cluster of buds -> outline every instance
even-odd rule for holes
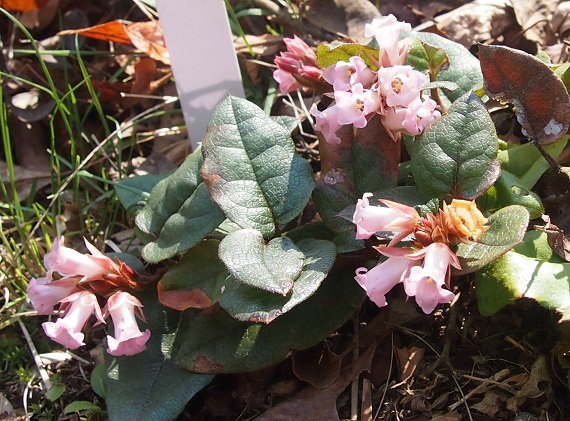
[[[150,336],[150,331],[141,332],[137,324],[136,317],[144,321],[144,316],[141,309],[142,305],[138,299],[126,291],[136,287],[134,270],[119,260],[114,261],[106,256],[85,240],[87,248],[91,254],[83,254],[64,246],[64,237],[57,237],[53,243],[51,251],[44,256],[44,264],[47,270],[46,276],[30,280],[27,291],[30,301],[39,314],[44,315],[53,314],[54,306],[59,305],[64,316],[53,322],[44,322],[42,326],[47,336],[70,349],[75,349],[85,344],[82,330],[93,314],[98,323],[106,323],[105,319],[110,315],[114,326],[114,336],[107,335],[108,353],[115,356],[133,355],[143,351]],[[106,303],[102,309],[99,302],[106,299]],[[55,273],[59,274],[54,278]]]
[[[449,290],[450,284],[451,266],[461,269],[458,258],[450,247],[461,242],[477,241],[488,228],[486,219],[477,208],[474,202],[454,199],[449,205],[445,204],[436,215],[429,213],[421,217],[414,208],[401,204],[385,200],[380,201],[387,206],[370,206],[368,198],[373,195],[367,193],[358,201],[353,219],[357,229],[356,239],[366,239],[378,232],[393,232],[394,237],[387,247],[374,247],[378,252],[388,258],[370,270],[363,267],[357,269],[355,279],[374,303],[381,307],[387,305],[386,294],[399,283],[403,283],[405,292],[409,297],[415,297],[416,302],[426,314],[433,312],[437,305],[451,302],[455,295]],[[396,244],[407,237],[411,238],[411,246],[395,247]]]
[[[287,50],[276,57],[274,61],[277,67],[273,74],[274,79],[279,83],[280,90],[284,93],[288,93],[301,88],[306,90],[310,88],[316,88],[321,82],[322,69],[318,67],[316,53],[303,41],[295,35],[294,38],[288,38],[284,39]]]
[[[279,69],[273,74],[283,92],[288,92],[302,86],[315,86],[317,74],[332,86],[334,92],[326,94],[334,98],[334,104],[321,112],[314,103],[310,113],[316,118],[315,127],[328,143],[337,144],[342,142],[336,133],[341,126],[351,124],[356,128],[363,128],[374,114],[379,114],[383,125],[390,136],[395,140],[403,133],[418,135],[431,123],[441,117],[441,113],[436,109],[437,103],[421,93],[428,81],[426,75],[404,64],[410,47],[407,40],[399,40],[401,30],[408,31],[412,29],[408,23],[399,22],[392,14],[378,19],[365,26],[365,36],[376,38],[379,48],[379,53],[377,57],[366,56],[372,67],[360,56],[353,56],[347,61],[340,61],[318,72],[316,58],[310,47],[298,38],[285,40],[289,51],[274,59]]]

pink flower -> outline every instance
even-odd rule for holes
[[[143,320],[144,318],[141,308],[143,304],[136,298],[127,292],[119,291],[109,297],[104,313],[109,313],[112,318],[114,326],[114,336],[107,336],[108,347],[107,352],[112,355],[117,356],[126,355],[130,356],[141,352],[146,349],[146,343],[150,336],[150,332],[147,328],[143,334],[139,329],[137,324],[135,315]]]
[[[56,237],[52,245],[51,251],[44,256],[44,263],[48,271],[56,271],[65,276],[73,276],[80,275],[85,278],[94,278],[99,277],[109,272],[108,268],[103,267],[97,262],[90,258],[90,256],[80,253],[70,248],[64,246],[64,237]],[[85,239],[85,243],[90,245]]]
[[[85,291],[81,291],[73,294],[61,300],[62,304],[67,307],[65,316],[59,319],[55,322],[46,322],[42,324],[43,329],[47,336],[64,346],[71,349],[75,349],[85,344],[83,341],[84,335],[81,331],[91,315],[95,312],[96,317],[100,322],[105,323],[96,296],[93,294]]]
[[[437,103],[429,97],[423,100],[418,97],[408,105],[405,113],[405,117],[402,122],[403,125],[407,132],[413,135],[420,135],[426,127],[441,117],[441,113],[436,109]]]
[[[369,238],[377,232],[390,231],[398,233],[390,243],[389,245],[395,244],[412,232],[416,224],[419,219],[419,215],[414,208],[394,202],[385,200],[380,201],[389,207],[370,206],[368,199],[373,194],[369,193],[365,193],[362,199],[358,200],[353,218],[353,222],[357,227],[356,239],[365,239]]]
[[[366,126],[367,122],[366,116],[378,110],[381,105],[381,102],[376,92],[369,90],[365,91],[361,83],[356,83],[352,88],[352,92],[337,91],[334,93],[336,104],[338,108],[337,121],[340,125],[352,124],[357,128],[362,128]]]
[[[280,69],[278,69],[273,72],[274,79],[278,82],[280,91],[283,93],[288,93],[296,90],[297,89],[301,88],[301,86],[293,76],[292,74]]]
[[[387,132],[393,140],[397,140],[401,132],[405,131],[403,124],[403,122],[407,115],[407,109],[399,107],[387,107],[385,113],[381,117],[381,122]]]
[[[349,91],[353,84],[360,83],[367,88],[371,86],[376,74],[370,69],[362,58],[358,56],[351,56],[349,62],[341,61],[326,68],[323,72],[322,77],[328,82],[333,85],[334,91]]]
[[[342,126],[337,121],[338,108],[334,105],[320,112],[315,104],[313,104],[309,112],[316,118],[315,129],[321,132],[326,142],[333,144],[339,144],[342,140],[336,135],[336,131]]]
[[[426,314],[433,312],[437,304],[448,303],[452,301],[455,295],[450,291],[442,288],[449,283],[451,265],[461,270],[459,261],[457,257],[446,244],[437,242],[406,256],[411,259],[418,259],[425,258],[422,267],[416,266],[412,267],[409,275],[404,281],[404,285],[405,291],[408,296],[415,296],[416,300],[418,304]]]
[[[357,269],[355,279],[366,292],[368,296],[377,306],[382,307],[387,305],[387,303],[385,295],[396,285],[404,280],[408,275],[411,268],[417,263],[405,256],[411,252],[411,248],[399,248],[390,247],[377,250],[390,257],[387,260],[370,270],[362,267]]]
[[[379,46],[380,52],[379,63],[384,67],[388,67],[404,63],[407,54],[408,46],[399,46],[400,31],[411,31],[411,26],[409,23],[399,22],[394,15],[390,15],[382,17],[378,19],[374,19],[372,23],[365,25],[365,36],[368,37],[374,36]]]
[[[410,66],[397,66],[379,68],[378,74],[379,84],[381,93],[386,99],[387,106],[400,106],[407,107],[413,101],[418,98],[421,91],[426,82],[426,76],[422,73],[415,70]]]
[[[38,314],[43,315],[51,314],[54,306],[67,296],[79,291],[77,286],[78,282],[78,278],[69,277],[65,277],[59,280],[51,281],[52,271],[48,271],[46,277],[42,278],[31,278],[27,290],[28,295],[33,307],[37,310]],[[50,281],[45,282],[46,278]]]

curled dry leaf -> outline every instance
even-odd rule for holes
[[[158,20],[153,21],[129,23],[119,20],[109,22],[82,29],[60,31],[57,35],[71,35],[76,34],[87,37],[109,42],[114,42],[133,45],[153,59],[158,60],[170,66],[170,58],[165,46],[162,29]]]

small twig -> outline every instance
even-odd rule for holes
[[[428,377],[443,363],[448,361],[453,337],[454,339],[457,324],[456,322],[458,313],[456,304],[460,296],[459,292],[455,297],[450,306],[449,316],[448,321],[446,328],[444,345],[441,353],[438,358],[433,364],[426,368],[422,374],[426,377]]]
[[[359,375],[356,378],[352,380],[351,387],[351,420],[356,421],[358,418],[358,401],[359,379]],[[359,358],[359,322],[358,315],[355,315],[353,319],[353,326],[354,334],[353,338],[354,346],[352,352],[352,359],[353,363],[357,362]]]
[[[42,381],[45,387],[46,391],[50,390],[52,386],[51,381],[47,372],[43,367],[43,363],[39,355],[30,335],[20,317],[18,317],[17,320],[27,342],[29,348],[32,355]]]
[[[391,376],[393,368],[394,350],[394,339],[393,330],[391,333],[391,340],[390,361],[388,375],[386,381],[386,385],[383,392],[380,402],[379,402],[377,410],[374,416],[373,421],[375,421],[378,417],[388,390]]]

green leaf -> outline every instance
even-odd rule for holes
[[[289,116],[271,116],[272,119],[283,127],[289,133],[290,133],[298,127],[299,123],[299,119]]]
[[[478,198],[477,202],[482,210],[493,211],[511,205],[519,205],[523,206],[529,211],[530,219],[538,218],[545,212],[540,199],[534,192],[525,189],[522,185],[523,183],[515,176],[503,169],[500,176],[492,187],[488,189],[486,193]]]
[[[353,279],[354,273],[351,268],[328,276],[314,295],[269,324],[253,324],[236,320],[223,311],[199,314],[187,332],[187,336],[177,356],[176,363],[189,370],[204,373],[227,373],[256,371],[281,361],[293,350],[304,350],[326,338],[348,320],[360,305],[364,297],[362,289]]]
[[[259,230],[266,238],[273,236],[276,232],[300,213],[307,203],[314,186],[312,170],[308,162],[296,154],[294,144],[287,129],[269,117],[258,107],[246,100],[230,96],[215,108],[203,141],[204,164],[201,171],[212,197],[224,211],[228,218],[242,227]]]
[[[288,237],[277,237],[266,244],[260,231],[250,229],[244,229],[229,234],[220,244],[219,251],[219,256],[231,274],[238,282],[276,294],[287,295],[293,287],[293,282],[302,270],[304,257],[302,253]]]
[[[420,32],[412,32],[408,34],[411,38],[418,39],[424,43],[434,48],[443,50],[447,56],[449,64],[447,68],[440,70],[438,74],[438,80],[453,82],[460,86],[456,91],[440,90],[440,98],[447,103],[443,104],[447,107],[463,95],[483,84],[483,77],[480,68],[479,62],[466,48],[459,44],[432,33]],[[407,57],[407,63],[414,63],[416,60],[417,70],[430,70],[426,61],[423,65],[417,60],[422,60],[422,55],[416,56],[412,50]]]
[[[104,363],[99,363],[93,370],[91,374],[91,378],[90,380],[93,391],[102,398],[105,399],[107,395],[106,385],[105,380],[106,374],[105,367]]]
[[[515,252],[523,255],[532,258],[553,263],[565,263],[566,261],[553,251],[549,244],[547,232],[533,230],[527,232],[524,237],[522,244],[514,248]]]
[[[550,168],[550,165],[542,155],[537,147],[530,143],[520,145],[512,146],[498,152],[497,156],[501,164],[502,169],[508,171],[519,179],[518,185],[522,188],[530,191],[535,185],[543,174]],[[544,151],[555,159],[561,154],[568,142],[569,137],[567,134],[554,143],[543,146]]]
[[[430,77],[430,80],[435,81],[440,71],[449,66],[449,59],[444,49],[442,48],[434,47],[418,39],[413,39],[412,43],[406,62],[411,65],[417,70],[427,70]],[[459,87],[456,83],[455,86]]]
[[[371,69],[375,71],[378,69],[375,63],[370,58],[378,61],[379,51],[372,47],[364,45],[345,43],[347,44],[342,44],[331,49],[327,46],[321,43],[317,48],[317,61],[319,66],[323,68],[333,65],[340,61],[348,62],[351,56],[358,56],[362,58]]]
[[[484,267],[521,243],[525,234],[529,219],[528,211],[522,206],[514,205],[502,209],[491,215],[488,219],[488,224],[490,227],[483,235],[478,242],[464,243],[460,243],[457,247],[456,255],[458,256],[462,269],[456,273],[471,273]]]
[[[570,263],[551,263],[531,258],[511,251],[481,271],[476,274],[476,290],[480,312],[485,315],[492,315],[506,305],[521,297],[533,298],[543,307],[557,311],[562,315],[561,321],[570,320]]]
[[[484,105],[478,97],[472,93],[467,93],[456,101],[445,115],[428,127],[420,137],[415,140],[412,149],[412,172],[417,185],[426,195],[440,198],[446,195],[450,195],[455,198],[473,199],[484,193],[498,178],[500,171],[500,166],[497,158],[498,142],[493,123]]]
[[[233,317],[241,321],[246,321],[268,323],[287,312],[314,294],[331,269],[336,257],[336,247],[331,241],[307,239],[297,243],[297,247],[305,256],[301,273],[295,280],[291,294],[285,297],[270,293],[238,282],[228,285],[220,301],[221,306]]]
[[[227,278],[230,276],[225,266],[218,258],[218,247],[220,242],[216,240],[205,240],[197,246],[188,251],[180,261],[169,269],[163,276],[158,284],[159,301],[166,306],[181,311],[191,308],[205,308],[209,307],[218,301],[220,297]]]
[[[117,195],[122,205],[126,210],[131,211],[136,210],[136,208],[144,206],[150,195],[151,190],[155,187],[156,184],[166,177],[165,173],[161,175],[149,174],[127,178],[118,181],[114,186]]]
[[[74,401],[68,405],[63,410],[64,414],[67,414],[75,412],[90,411],[94,413],[99,413],[103,410],[97,405],[89,401]]]
[[[136,355],[123,357],[115,357],[105,354],[107,373],[106,381],[108,392],[106,402],[110,421],[130,420],[163,421],[175,419],[191,398],[211,381],[213,377],[189,372],[173,364],[171,355],[177,352],[180,342],[177,337],[179,329],[184,331],[191,323],[191,313],[185,313],[183,318],[179,312],[171,311],[159,306],[155,292],[147,291],[139,297],[144,305],[144,313],[149,325],[145,325],[152,333],[145,351]]]
[[[225,218],[221,210],[211,199],[207,188],[200,177],[200,168],[202,164],[201,151],[199,147],[195,152],[188,156],[184,163],[172,175],[158,183],[152,191],[147,203],[140,213],[136,216],[136,225],[143,233],[153,236],[155,240],[147,244],[142,251],[143,258],[149,262],[156,263],[172,257],[189,249],[197,244],[213,231]]]
[[[65,391],[66,389],[65,385],[61,383],[54,383],[51,388],[47,391],[46,396],[47,399],[53,402],[60,398]]]

